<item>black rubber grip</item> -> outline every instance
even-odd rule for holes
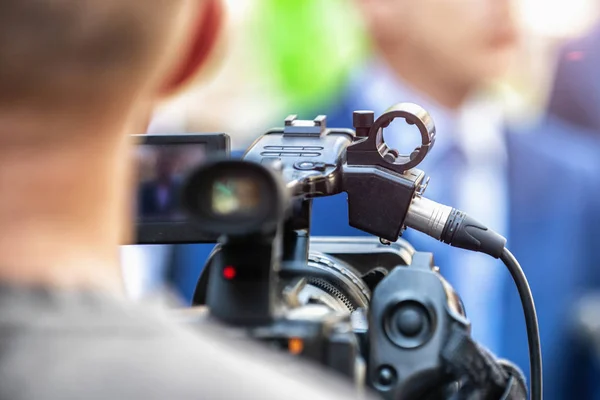
[[[457,209],[453,209],[447,221],[442,234],[441,241],[455,247],[484,253],[496,258],[500,258],[506,243],[506,239],[469,216],[465,213]]]

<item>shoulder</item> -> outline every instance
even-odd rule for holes
[[[55,301],[41,308],[39,302],[23,296],[18,299],[31,312],[2,314],[3,331],[2,344],[11,350],[0,358],[0,398],[22,399],[41,398],[59,399],[68,398],[102,399],[109,398],[179,399],[216,398],[247,398],[249,392],[262,399],[277,399],[283,394],[286,399],[323,399],[335,397],[336,392],[353,399],[352,386],[316,368],[307,367],[295,358],[274,351],[242,337],[239,332],[222,327],[207,319],[197,319],[195,327],[185,326],[162,307],[140,306],[123,301],[87,295],[75,298],[85,300],[75,302],[73,297],[57,294]],[[30,380],[30,371],[36,369],[44,371],[36,380]]]

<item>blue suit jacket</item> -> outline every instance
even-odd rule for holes
[[[597,143],[588,137],[579,139],[573,127],[559,121],[547,120],[529,134],[507,134],[507,145],[509,157],[509,186],[510,190],[508,246],[521,263],[530,283],[538,311],[544,359],[545,396],[546,400],[590,398],[589,381],[586,376],[589,372],[590,356],[579,346],[573,327],[573,309],[582,294],[600,287],[600,235],[597,230],[600,225],[600,179],[596,159]],[[529,369],[526,333],[521,303],[514,285],[506,285],[504,296],[506,314],[503,320],[503,350],[501,356],[517,363],[526,373]],[[348,226],[346,198],[344,194],[327,198],[316,199],[313,210],[312,235],[363,235],[364,233]],[[212,246],[189,246],[180,252],[188,272],[181,274],[179,285],[186,297],[191,298],[196,279]],[[352,101],[346,101],[327,119],[330,127],[351,127],[352,110],[356,109]]]

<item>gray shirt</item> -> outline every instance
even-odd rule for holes
[[[203,324],[194,330],[177,324],[164,308],[144,307],[119,299],[96,293],[55,291],[39,288],[23,288],[0,286],[0,399],[238,399],[347,399],[358,398],[352,385],[314,366],[303,363],[289,355],[274,352],[214,324]]]

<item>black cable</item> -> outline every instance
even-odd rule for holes
[[[531,386],[530,395],[532,400],[542,400],[542,362],[538,320],[533,298],[528,282],[522,269],[517,260],[506,247],[506,239],[460,210],[440,204],[417,195],[413,200],[407,214],[405,222],[407,226],[414,228],[452,246],[487,254],[495,258],[500,258],[509,270],[517,287],[524,311],[528,340],[530,363]]]
[[[528,340],[530,364],[530,374],[531,378],[530,397],[533,400],[542,400],[543,388],[542,360],[539,330],[537,315],[533,298],[527,279],[519,263],[510,251],[504,247],[500,258],[509,270],[517,288],[522,304],[524,312]]]

